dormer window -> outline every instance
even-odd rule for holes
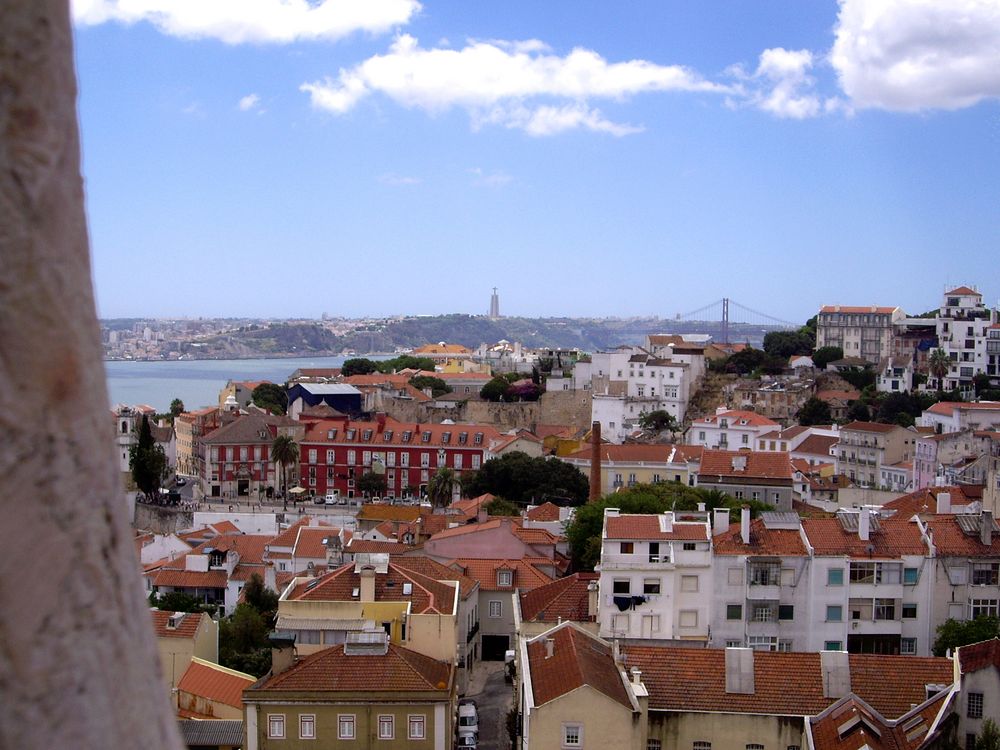
[[[402,434],[402,443],[409,443],[411,439],[412,435],[412,431],[408,430],[404,430]]]
[[[501,570],[497,572],[497,585],[501,587],[508,587],[512,585],[513,572],[510,570]]]
[[[458,436],[458,444],[463,445],[467,443],[468,436],[468,432],[460,432]]]
[[[383,438],[384,442],[389,442],[392,440],[393,432],[392,430],[388,430],[383,433]]]
[[[337,429],[331,429],[327,431],[327,438],[328,440],[332,440],[336,439],[336,438],[338,431]]]
[[[451,436],[451,432],[444,432],[442,435],[441,442],[444,444],[449,444],[450,442]]]
[[[431,439],[431,431],[423,431],[421,437],[421,443],[429,443]]]
[[[477,432],[474,436],[474,444],[478,445],[482,444],[483,440],[483,433],[479,432]]]
[[[352,428],[346,430],[346,439],[352,442],[355,438],[356,430]]]
[[[365,429],[362,434],[362,440],[367,442],[371,440],[373,432],[371,429]]]

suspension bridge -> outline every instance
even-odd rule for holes
[[[791,322],[749,307],[729,298],[725,297],[690,312],[677,314],[675,318],[676,322],[683,322],[693,327],[707,328],[706,333],[714,333],[722,343],[730,344],[730,337],[743,339],[760,338],[769,331],[778,330],[798,329],[802,323]]]

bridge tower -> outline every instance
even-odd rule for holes
[[[722,303],[722,333],[723,343],[728,346],[729,342],[729,298],[723,298]]]

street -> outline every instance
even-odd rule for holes
[[[478,705],[479,717],[479,750],[510,750],[511,746],[508,738],[506,726],[507,715],[512,706],[512,685],[504,680],[504,673],[500,662],[485,662],[477,665],[475,669],[490,669],[483,688],[478,694],[469,694],[468,697],[475,699]]]

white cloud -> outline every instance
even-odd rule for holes
[[[251,93],[241,98],[238,103],[238,106],[241,111],[250,111],[260,106],[260,97],[255,93]]]
[[[501,187],[513,182],[513,177],[507,173],[502,171],[486,172],[481,168],[477,167],[468,170],[473,176],[472,185],[479,187]]]
[[[761,53],[756,71],[748,73],[742,65],[733,65],[725,73],[737,81],[736,94],[727,98],[726,102],[729,107],[753,106],[780,118],[803,119],[814,117],[825,111],[834,111],[813,90],[816,82],[809,73],[814,64],[814,57],[809,50],[789,50],[782,48],[770,48]]]
[[[341,70],[336,78],[302,84],[301,89],[309,94],[314,106],[340,115],[350,110],[364,98],[378,92],[402,105],[436,113],[456,107],[468,110],[474,125],[495,124],[522,129],[533,135],[546,135],[580,127],[619,136],[638,131],[637,127],[611,122],[587,103],[593,98],[619,101],[637,93],[673,91],[726,93],[729,87],[708,81],[683,66],[662,66],[641,59],[611,64],[595,52],[577,47],[565,56],[553,55],[547,46],[538,40],[518,41],[470,41],[462,49],[422,48],[414,37],[404,34],[395,40],[387,54],[372,57],[351,68]]]
[[[392,186],[411,186],[420,184],[424,181],[421,178],[396,174],[392,173],[389,173],[378,176],[378,181],[384,184]]]
[[[74,22],[83,25],[95,25],[111,21],[129,24],[145,21],[152,24],[163,33],[184,38],[214,38],[229,44],[255,43],[285,43],[303,40],[336,40],[356,32],[383,33],[408,22],[422,8],[418,0],[71,0]]]
[[[917,111],[929,109],[955,109],[970,106],[984,99],[1000,97],[1000,3],[994,0],[841,0],[830,60],[838,75],[841,87],[854,106],[901,111]]]

